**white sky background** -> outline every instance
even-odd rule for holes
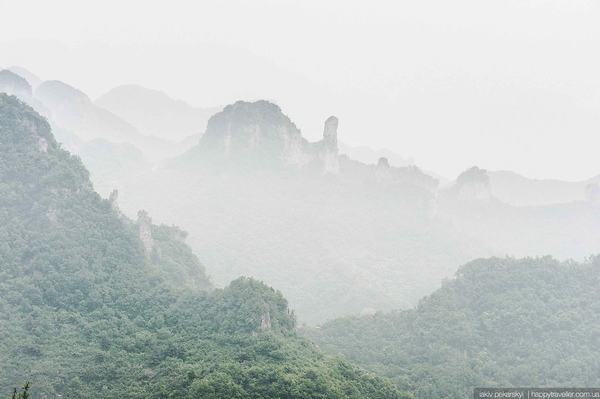
[[[452,178],[471,165],[492,169],[510,169],[531,177],[551,177],[575,180],[600,174],[600,0],[420,0],[404,1],[344,0],[298,1],[280,0],[136,1],[0,0],[0,66],[21,65],[45,79],[60,79],[88,93],[94,99],[116,85],[134,83],[157,89],[196,105],[215,106],[241,99],[269,99],[277,102],[311,140],[321,136],[323,120],[332,113],[340,118],[339,139],[348,143],[386,147],[408,157],[414,157],[418,165]]]

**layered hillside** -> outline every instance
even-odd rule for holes
[[[141,203],[157,220],[174,222],[190,232],[189,243],[202,255],[217,286],[223,286],[239,275],[253,276],[281,289],[298,313],[300,322],[318,323],[337,316],[410,306],[437,287],[441,278],[453,275],[452,265],[467,261],[471,255],[469,245],[456,237],[448,226],[432,220],[434,196],[437,181],[414,167],[395,168],[382,158],[377,165],[358,162],[337,153],[338,120],[334,117],[328,118],[324,125],[322,141],[310,142],[304,138],[300,130],[277,105],[264,101],[238,102],[228,106],[210,119],[207,130],[196,147],[164,168],[119,183],[123,209],[131,215]]]
[[[587,185],[587,195],[576,201],[535,206],[515,206],[508,204],[497,197],[494,182],[495,173],[475,167],[469,169],[460,175],[453,186],[440,192],[438,198],[438,217],[448,222],[466,239],[476,241],[489,248],[493,248],[494,254],[520,257],[552,255],[560,259],[575,259],[582,260],[596,252],[600,246],[600,203],[594,193],[597,187],[594,182]]]
[[[484,386],[500,387],[519,386],[553,387],[562,386],[598,386],[600,382],[600,301],[597,295],[597,286],[600,280],[600,259],[596,258],[586,263],[561,263],[549,257],[520,259],[496,258],[471,262],[460,269],[453,280],[445,282],[443,287],[424,299],[415,309],[333,321],[306,333],[323,349],[341,354],[369,369],[392,378],[402,387],[413,392],[417,398],[445,397],[458,398],[471,397],[473,387]]]
[[[52,135],[48,123],[30,108],[13,97],[0,94],[0,279],[0,391],[6,392],[26,380],[33,381],[33,397],[55,396],[85,398],[157,398],[260,398],[399,398],[401,394],[388,383],[365,373],[350,365],[321,354],[307,342],[295,336],[294,317],[280,293],[252,279],[237,279],[224,289],[212,289],[202,266],[184,242],[186,234],[177,228],[152,223],[147,213],[139,212],[136,222],[126,218],[118,209],[116,192],[106,201],[94,192],[86,170],[78,159],[61,149]]]
[[[61,81],[45,81],[38,86],[35,92],[35,98],[43,104],[48,111],[46,115],[53,124],[69,131],[83,141],[89,141],[95,139],[109,140],[114,143],[130,143],[142,149],[148,158],[155,159],[173,154],[170,150],[168,142],[142,133],[129,123],[110,112],[95,105],[85,93]]]
[[[28,81],[10,70],[5,69],[0,71],[0,92],[4,92],[8,94],[14,95],[22,99],[29,99],[32,95],[32,88]]]
[[[494,171],[489,173],[493,194],[505,203],[517,206],[539,206],[552,205],[577,201],[582,201],[586,199],[586,191],[589,186],[600,181],[600,177],[583,181],[570,182],[553,179],[531,179],[509,171]]]
[[[104,146],[111,145],[116,147],[110,151],[118,152],[121,145],[135,146],[137,151],[142,151],[145,159],[151,162],[156,162],[182,153],[193,145],[189,141],[191,136],[195,141],[203,130],[211,110],[193,108],[182,102],[173,100],[161,93],[136,86],[122,86],[108,93],[99,100],[105,106],[100,106],[93,102],[84,92],[61,81],[56,80],[42,81],[26,69],[19,67],[0,71],[0,92],[15,95],[30,105],[49,120],[58,141],[70,151],[79,155],[84,152],[89,154],[94,145],[84,148],[90,141],[103,140]],[[97,158],[103,157],[103,163],[111,162],[110,154],[104,153],[92,154]],[[95,169],[98,164],[87,167],[100,174],[105,174],[111,170]]]
[[[139,130],[153,136],[173,141],[181,141],[190,136],[199,136],[205,131],[207,120],[219,109],[207,109],[194,107],[182,101],[173,99],[164,93],[135,85],[123,85],[113,89],[96,100],[95,104],[109,111],[132,124]]]

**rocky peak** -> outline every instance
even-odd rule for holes
[[[377,163],[375,170],[375,177],[378,182],[383,182],[390,181],[392,178],[391,167],[387,158],[384,157],[380,157]]]
[[[490,179],[486,170],[474,166],[459,175],[453,188],[458,199],[471,201],[472,200],[488,200],[492,198]]]
[[[306,167],[310,170],[325,173],[337,173],[339,169],[339,155],[337,135],[338,119],[333,115],[325,121],[322,140],[311,144],[307,141],[296,126],[282,111],[278,105],[262,100],[254,102],[239,101],[226,107],[220,112],[211,117],[208,123],[206,132],[202,138],[196,151],[204,158],[219,162],[236,163],[248,167],[288,168],[301,169]]]
[[[268,166],[274,166],[288,160],[287,158],[299,158],[303,151],[304,144],[300,131],[282,111],[278,106],[267,101],[262,100],[254,102],[239,101],[226,107],[220,112],[211,117],[208,122],[206,132],[201,139],[199,146],[200,152],[217,159]]]

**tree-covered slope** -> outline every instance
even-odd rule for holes
[[[68,398],[393,398],[402,396],[393,386],[346,363],[321,354],[309,343],[295,335],[295,319],[281,294],[259,282],[242,277],[224,289],[212,290],[202,267],[183,241],[184,235],[178,228],[152,225],[147,214],[140,212],[137,223],[125,218],[115,205],[114,197],[106,201],[94,192],[85,169],[80,162],[57,145],[47,122],[15,97],[0,94],[0,391],[7,393],[27,380],[33,381],[32,397],[59,395]]]
[[[418,398],[446,397],[463,398],[472,396],[472,388],[478,386],[600,386],[600,301],[597,296],[600,277],[600,258],[583,264],[562,263],[546,257],[520,260],[495,258],[470,262],[458,271],[455,279],[444,284],[442,288],[423,300],[415,309],[360,318],[339,319],[307,333],[324,349],[345,355],[347,359],[392,378],[403,388],[413,391]]]

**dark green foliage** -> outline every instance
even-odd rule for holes
[[[245,278],[238,279],[224,289],[211,290],[202,266],[183,242],[184,233],[173,227],[150,225],[153,247],[147,253],[139,237],[139,225],[125,218],[110,202],[99,197],[93,190],[81,162],[60,148],[55,141],[45,120],[13,97],[0,95],[0,390],[7,392],[20,381],[34,380],[33,397],[60,395],[71,398],[396,398],[402,395],[389,383],[345,363],[322,355],[311,345],[294,334],[295,319],[281,294],[259,282]]]
[[[30,383],[28,382],[19,390],[16,388],[13,389],[13,393],[12,394],[11,399],[26,399],[30,398],[29,390],[30,388]]]
[[[471,397],[473,386],[600,386],[600,301],[598,297],[598,283],[600,279],[600,258],[584,264],[564,263],[545,257],[536,259],[492,259],[475,261],[464,266],[458,272],[456,278],[422,301],[416,309],[367,317],[336,320],[309,334],[322,348],[344,354],[348,359],[394,379],[401,387],[414,392],[418,398],[444,397],[453,398]]]

